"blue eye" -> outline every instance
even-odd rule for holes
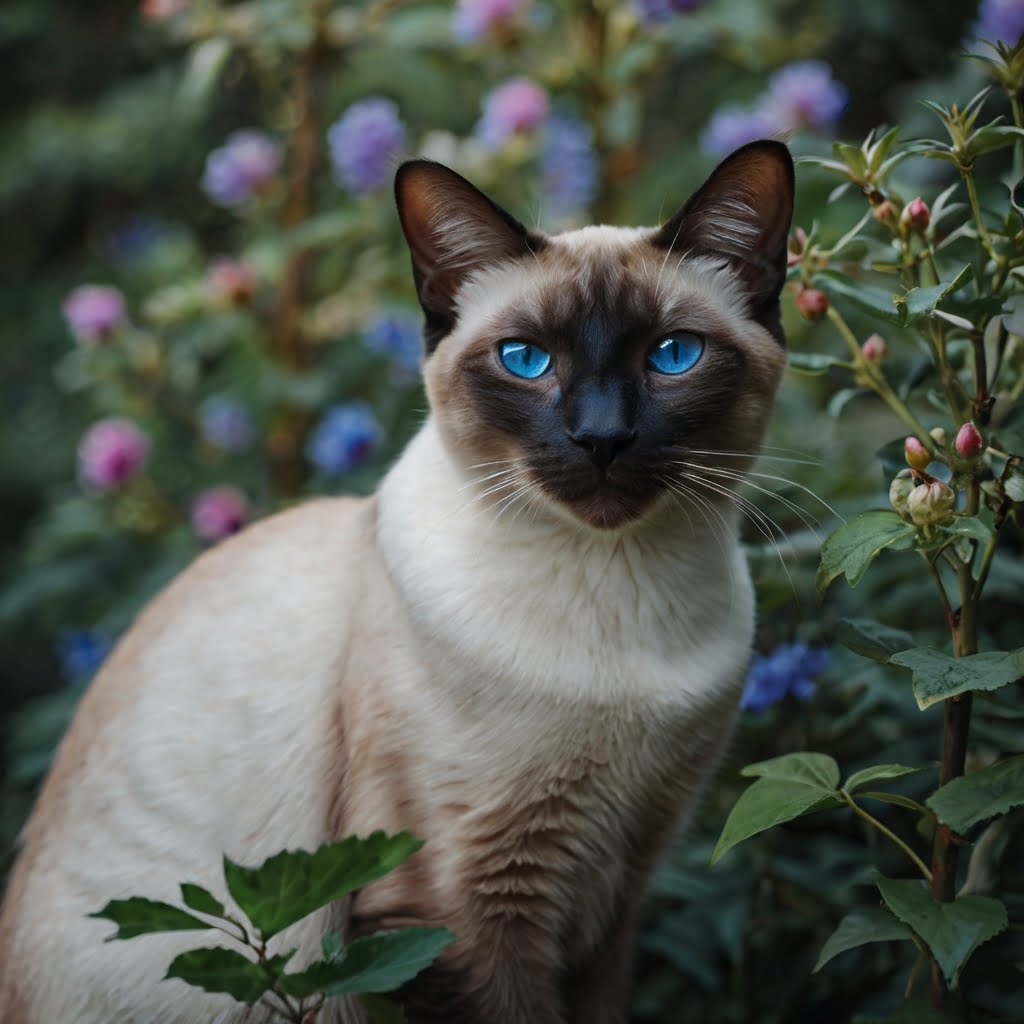
[[[503,364],[513,375],[527,379],[534,379],[543,375],[550,367],[552,363],[551,356],[540,347],[527,342],[516,340],[508,340],[501,343],[500,348],[500,357]]]
[[[699,361],[704,349],[704,341],[700,336],[686,332],[679,332],[662,339],[648,356],[647,362],[650,368],[662,374],[676,375],[681,374],[692,368]]]

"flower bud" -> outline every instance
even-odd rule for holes
[[[955,444],[956,451],[962,458],[973,459],[983,450],[984,444],[981,434],[972,422],[968,421],[962,425],[956,437]]]
[[[256,285],[254,273],[246,264],[235,260],[223,259],[213,263],[208,272],[206,283],[208,291],[215,300],[233,305],[245,305],[251,301]]]
[[[791,267],[800,263],[806,247],[807,236],[805,231],[798,226],[788,240],[787,259],[787,266]]]
[[[907,503],[909,496],[916,486],[910,469],[900,470],[890,485],[889,496],[890,502],[895,511],[904,519],[910,519]]]
[[[935,480],[930,483],[917,485],[911,492],[907,500],[907,509],[913,522],[917,525],[941,524],[951,518],[955,502],[955,494],[945,483]]]
[[[907,204],[900,217],[900,224],[911,231],[915,231],[923,234],[930,224],[930,211],[924,200],[920,197],[916,197]]]
[[[885,200],[871,207],[871,213],[875,220],[883,224],[890,224],[897,220],[898,214],[895,205],[889,200]]]
[[[943,427],[936,427],[929,430],[929,436],[941,447],[945,447],[947,442],[947,436]]]
[[[812,321],[821,320],[826,314],[829,307],[829,302],[825,293],[815,288],[803,288],[796,297],[796,306],[801,315],[806,319]]]
[[[869,336],[862,345],[862,354],[866,360],[873,362],[879,362],[887,355],[887,344],[884,338],[879,334],[876,333]]]
[[[925,446],[917,437],[911,436],[906,438],[904,449],[906,462],[912,468],[919,471],[923,471],[931,461],[931,456]]]

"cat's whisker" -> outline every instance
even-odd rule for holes
[[[758,454],[749,452],[735,451],[707,450],[689,448],[688,453],[695,455],[748,458],[755,462],[764,460],[793,463],[814,466],[822,466],[821,461],[809,458],[797,458],[785,456]]]
[[[491,466],[514,464],[518,461],[516,458],[507,458],[505,459],[491,460],[466,467],[466,471],[483,468]]]
[[[456,489],[460,492],[470,487],[479,485],[496,478],[508,475],[515,472],[516,466],[505,468],[466,482]]]

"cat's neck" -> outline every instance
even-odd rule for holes
[[[708,680],[743,671],[751,638],[752,596],[748,573],[736,540],[734,520],[725,510],[666,514],[627,530],[597,531],[542,509],[510,509],[500,515],[494,501],[485,499],[449,457],[433,419],[429,419],[381,485],[378,535],[383,555],[420,635],[455,664],[531,689],[602,700],[622,697],[625,672],[637,694],[657,698],[668,685],[678,697],[677,682],[666,680],[665,665],[678,664],[690,680],[691,697],[703,692]]]

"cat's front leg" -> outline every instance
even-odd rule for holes
[[[596,950],[578,967],[570,973],[567,983],[568,1024],[625,1024],[626,1009],[631,989],[633,959],[632,955],[638,914],[638,905],[633,903],[619,915],[616,921]]]

